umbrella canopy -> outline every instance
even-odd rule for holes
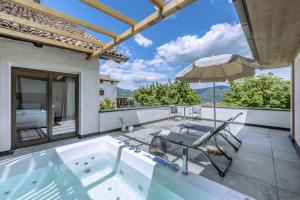
[[[261,65],[258,61],[240,56],[235,54],[223,54],[221,55],[201,58],[195,61],[189,66],[176,75],[176,80],[187,83],[210,82],[224,82],[228,80],[233,80],[256,74],[255,73],[255,69],[262,69],[266,67],[266,65]]]
[[[255,69],[262,69],[268,66],[262,65],[255,60],[247,58],[234,54],[223,54],[221,55],[201,58],[195,61],[189,66],[176,75],[176,80],[187,83],[210,82],[214,82],[214,91],[213,89],[214,95],[214,127],[216,130],[216,115],[215,86],[215,82],[224,82],[228,80],[233,80],[256,74],[255,73]]]

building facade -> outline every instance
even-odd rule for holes
[[[35,27],[31,27],[29,22],[27,26],[7,20],[0,19],[0,26],[2,33],[0,39],[0,139],[0,155],[7,154],[18,148],[40,144],[71,137],[78,137],[99,132],[99,70],[99,59],[110,59],[118,62],[122,62],[128,59],[112,48],[98,57],[87,59],[87,52],[93,49],[97,49],[97,40],[91,35],[76,26],[62,20],[37,11],[33,11],[5,0],[0,0],[0,13],[11,18],[22,16],[23,20],[32,21]],[[39,24],[54,27],[56,31],[61,30],[65,35],[60,35],[38,29]],[[78,40],[79,37],[92,42],[92,43]]]
[[[109,76],[100,74],[99,75],[100,89],[99,91],[100,101],[105,100],[103,99],[107,98],[111,100],[116,101],[117,99],[117,88],[119,81]]]

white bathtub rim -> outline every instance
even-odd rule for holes
[[[246,195],[229,188],[206,178],[195,174],[190,171],[188,176],[183,175],[179,172],[180,179],[185,181],[193,185],[195,185],[207,192],[221,199],[228,200],[254,200],[254,199]],[[122,153],[127,156],[125,157],[130,159],[129,156],[133,158],[137,158],[149,166],[149,165],[154,168],[150,171],[145,171],[143,167],[137,167],[136,165],[132,166],[130,163],[126,162],[127,159],[122,160],[134,168],[139,168],[138,172],[142,172],[146,176],[152,180],[152,176],[156,162],[153,161],[154,156],[150,154],[143,151],[139,153],[135,153],[127,148],[124,148]],[[58,153],[62,150],[68,149],[97,142],[101,142],[105,141],[113,145],[117,145],[119,147],[123,144],[118,140],[110,136],[104,136],[99,138],[98,138],[76,143],[76,145],[73,144],[62,147],[58,147]]]

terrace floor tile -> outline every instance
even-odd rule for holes
[[[290,192],[280,188],[278,190],[279,200],[298,200],[300,199],[300,195],[295,193]]]
[[[222,182],[222,184],[228,187],[243,193],[252,197],[258,200],[278,200],[277,189],[277,187],[272,184],[269,184],[263,181],[241,174],[229,170],[227,174]]]
[[[279,159],[275,159],[274,161],[275,165],[276,178],[278,187],[286,190],[293,193],[298,193],[296,194],[300,195],[300,177],[299,162],[294,161],[294,162],[287,161]]]
[[[231,167],[230,170],[238,173],[241,174],[245,175],[249,177],[255,178],[262,181],[266,182],[275,186],[276,186],[276,181],[274,169],[273,162],[269,163],[265,163],[261,162],[261,163],[256,162],[252,162],[243,160],[235,159],[233,162]]]

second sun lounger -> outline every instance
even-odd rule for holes
[[[242,112],[233,117],[228,119],[226,122],[228,122],[226,126],[221,130],[218,132],[218,136],[219,135],[233,147],[235,151],[238,151],[242,143],[243,142],[234,135],[232,133],[230,130],[229,125],[242,114]],[[182,130],[186,129],[186,134],[189,134],[190,130],[195,130],[201,132],[213,132],[214,130],[214,128],[209,126],[205,126],[196,124],[187,123],[182,125],[181,124],[180,132],[178,133],[182,133]],[[227,137],[230,136],[238,143],[236,144],[235,144]],[[200,136],[195,136],[195,135],[193,136],[198,137]]]

